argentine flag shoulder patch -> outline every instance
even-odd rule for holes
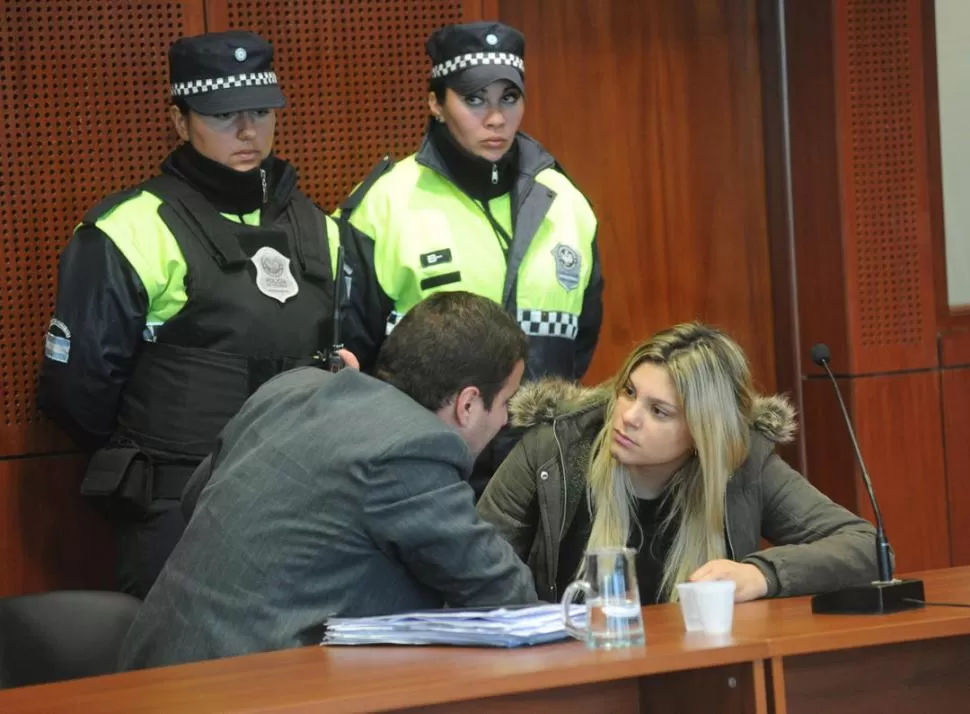
[[[50,322],[45,343],[45,357],[52,361],[66,364],[69,360],[71,341],[71,333],[66,324],[54,317]]]

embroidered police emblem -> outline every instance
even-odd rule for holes
[[[290,260],[276,250],[268,246],[263,246],[252,256],[251,260],[255,265],[257,274],[256,279],[257,288],[265,295],[284,303],[290,298],[298,294],[300,288],[290,270]]]
[[[581,258],[578,252],[570,246],[560,243],[553,248],[552,253],[555,259],[556,267],[557,280],[568,292],[578,287],[580,279],[581,263]]]

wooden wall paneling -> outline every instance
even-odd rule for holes
[[[386,153],[399,160],[417,150],[428,119],[427,96],[429,66],[423,45],[428,36],[441,26],[462,20],[466,6],[480,14],[482,5],[465,0],[388,0],[380,2],[349,0],[207,0],[208,30],[249,29],[259,33],[275,45],[275,65],[290,106],[280,112],[276,151],[299,167],[301,188],[328,210],[333,209]]]
[[[803,354],[800,363],[803,375],[819,372],[805,356],[813,343],[823,341],[831,347],[834,371],[846,373],[850,358],[847,317],[844,305],[845,284],[841,226],[841,199],[838,180],[835,85],[836,60],[831,29],[833,21],[830,1],[790,0],[785,3],[785,23],[789,95],[790,139],[797,294],[798,335]],[[812,439],[808,430],[804,438]]]
[[[939,375],[933,371],[884,376],[844,379],[839,380],[847,406],[855,421],[858,440],[878,499],[889,538],[896,553],[897,569],[901,572],[950,566],[950,541],[940,399]],[[808,473],[813,484],[834,500],[872,521],[873,515],[833,390],[826,379],[807,379],[804,388],[806,430],[809,434]]]
[[[0,597],[63,588],[112,588],[114,572],[114,550],[109,526],[104,518],[78,496],[78,487],[85,463],[83,456],[43,456],[20,459],[0,460]]]
[[[937,342],[926,132],[922,15],[920,0],[788,0],[786,30],[791,93],[791,134],[799,343],[806,354],[814,342],[824,341],[832,347],[832,370],[850,381],[850,405],[902,568],[948,565],[947,521]],[[805,384],[807,475],[834,499],[845,500],[846,491],[838,476],[850,467],[845,441],[838,445],[842,428],[834,398],[823,395],[828,386],[809,379]],[[823,372],[803,358],[802,376],[816,377]],[[859,510],[869,513],[858,481],[853,488]]]
[[[922,66],[918,0],[849,0],[845,2],[794,0],[788,3],[787,31],[792,93],[792,129],[800,331],[803,347],[824,340],[833,347],[833,369],[843,373],[870,373],[935,367],[935,332],[932,251],[927,213],[928,199]]]
[[[500,0],[466,0],[463,21],[470,22],[480,20],[498,20],[500,16]]]
[[[897,568],[901,572],[947,567],[950,563],[946,484],[943,444],[943,426],[940,412],[941,396],[940,378],[938,372],[919,372],[856,379],[852,410],[855,416],[859,441],[875,486],[887,531],[896,553]],[[864,493],[859,491],[863,513],[869,514]]]
[[[940,362],[942,367],[957,367],[970,366],[970,330],[958,329],[944,330],[940,337]]]
[[[970,437],[970,407],[970,368],[959,368],[942,370],[942,398],[946,461],[947,500],[950,535],[951,565],[970,565]]]
[[[936,316],[928,200],[920,0],[851,0],[835,4],[834,33],[838,56],[837,109],[843,205],[846,295],[854,352],[853,371],[868,373],[936,367]]]
[[[841,414],[833,387],[827,378],[813,377],[803,381],[803,402],[802,427],[808,444],[805,474],[812,484],[834,501],[856,513],[860,513],[860,497],[865,498],[864,494],[858,491],[859,485],[855,456]],[[840,388],[849,410],[853,404],[855,380],[839,379]],[[876,483],[877,494],[883,478],[878,474],[873,477]]]
[[[66,448],[70,444],[35,408],[35,388],[47,324],[53,312],[57,257],[83,214],[105,196],[151,176],[172,143],[166,111],[169,102],[167,48],[180,35],[203,31],[203,0],[173,2],[96,2],[92,0],[17,0],[0,8],[0,112],[3,138],[0,144],[0,244],[5,259],[0,266],[0,403],[0,457]]]
[[[169,103],[167,49],[177,37],[204,31],[203,0],[149,0],[97,2],[93,0],[19,0],[0,7],[0,117],[3,138],[0,147],[0,246],[5,260],[0,264],[0,591],[0,596],[57,588],[109,586],[113,571],[113,547],[106,522],[77,495],[84,456],[23,457],[74,448],[70,441],[36,410],[35,391],[46,329],[54,307],[57,258],[83,214],[106,195],[137,183],[154,173],[174,142],[166,112]]]
[[[798,328],[797,287],[794,258],[795,245],[791,193],[791,171],[788,132],[789,111],[787,95],[787,67],[784,44],[784,14],[779,0],[757,0],[758,26],[765,152],[766,217],[768,231],[772,293],[776,383],[779,391],[789,394],[798,413],[802,414],[801,373],[801,352]],[[805,471],[804,431],[799,430],[793,443],[779,447],[779,452],[796,470]]]
[[[526,33],[527,110],[524,128],[547,146],[590,199],[600,221],[599,242],[606,284],[604,328],[588,379],[592,383],[613,374],[633,346],[654,331],[678,321],[700,319],[717,324],[736,337],[749,354],[758,383],[767,391],[776,388],[771,279],[766,219],[762,112],[756,8],[753,3],[726,3],[713,0],[635,2],[583,0],[500,1],[500,19]]]
[[[939,358],[942,369],[942,405],[951,553],[952,565],[970,565],[970,438],[970,413],[967,408],[970,391],[970,376],[965,368],[970,366],[970,307],[950,307],[948,293],[940,128],[937,62],[935,2],[923,2],[921,9],[923,76],[924,80],[925,114],[929,216],[934,263],[934,276],[937,326],[939,331]]]

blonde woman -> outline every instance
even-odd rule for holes
[[[877,578],[873,527],[823,495],[774,453],[775,444],[790,441],[795,431],[794,410],[782,396],[759,396],[753,389],[749,365],[741,348],[723,332],[692,322],[666,329],[636,348],[611,383],[590,391],[562,381],[535,382],[514,398],[512,423],[532,428],[495,474],[478,505],[479,514],[494,525],[533,571],[540,599],[558,600],[566,584],[576,577],[588,548],[628,545],[637,550],[637,572],[642,604],[675,600],[678,581],[735,580],[737,601],[821,592]],[[773,545],[762,549],[762,536]]]

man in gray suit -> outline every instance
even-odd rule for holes
[[[408,312],[383,344],[373,377],[348,368],[334,375],[312,366],[287,372],[264,384],[225,428],[214,451],[193,478],[202,488],[188,527],[146,599],[123,645],[120,669],[144,668],[319,643],[322,623],[330,616],[364,616],[449,606],[497,606],[536,602],[531,573],[502,538],[476,515],[468,475],[475,457],[506,422],[508,401],[519,385],[528,351],[527,340],[513,319],[495,302],[463,291],[434,294]]]

